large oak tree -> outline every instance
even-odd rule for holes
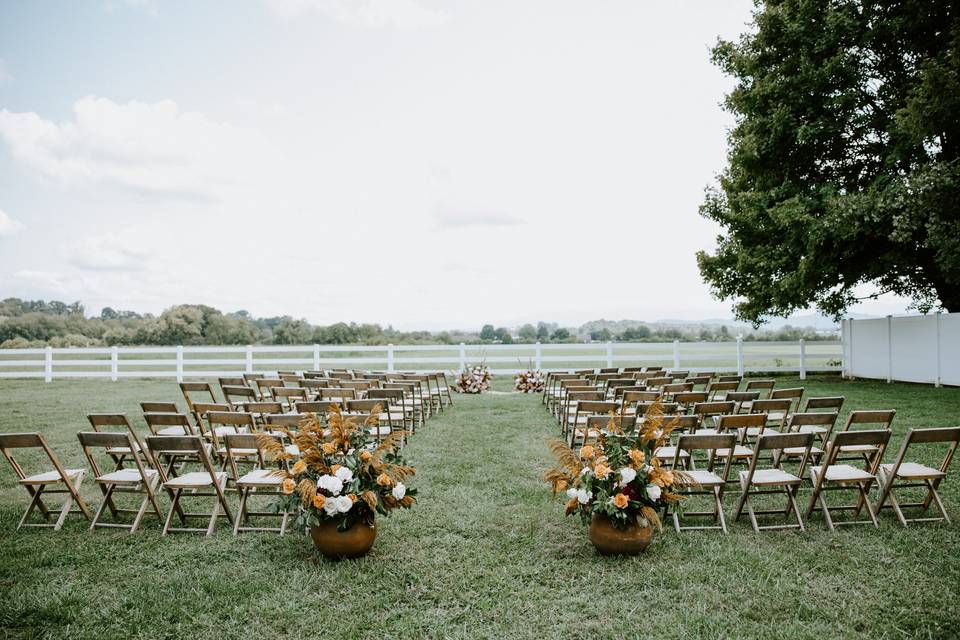
[[[842,0],[758,0],[749,32],[736,41],[719,41],[712,52],[714,62],[738,82],[723,104],[737,119],[729,135],[728,164],[715,188],[709,189],[700,213],[726,228],[714,253],[698,253],[700,271],[717,297],[734,300],[736,316],[758,324],[766,315],[783,315],[813,305],[836,318],[866,290],[866,298],[889,292],[909,297],[921,312],[940,307],[960,312],[960,24],[955,3],[941,0],[868,1]]]

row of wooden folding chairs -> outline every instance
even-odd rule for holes
[[[230,470],[217,469],[210,454],[211,444],[199,436],[147,436],[143,450],[130,432],[89,431],[76,434],[102,499],[94,513],[79,492],[87,470],[83,468],[65,468],[41,433],[0,434],[0,450],[13,469],[18,481],[30,495],[30,501],[17,527],[50,527],[59,531],[69,513],[81,514],[91,522],[90,530],[100,527],[125,529],[131,533],[137,531],[146,515],[152,512],[163,524],[162,535],[177,532],[201,532],[212,536],[219,518],[226,518],[233,526],[234,534],[252,531],[271,531],[284,535],[291,514],[251,510],[250,501],[255,496],[274,498],[280,494],[283,476],[269,467],[260,438],[253,434],[227,434],[224,439]],[[15,456],[24,449],[40,449],[53,468],[28,475]],[[186,512],[183,502],[197,498],[213,499],[211,510],[206,513]],[[240,499],[235,512],[228,499],[227,483],[231,474]],[[140,495],[138,508],[124,508],[118,504],[118,498],[125,494]],[[46,504],[44,499],[56,494],[67,495],[58,512]],[[251,517],[280,519],[277,526],[256,526],[249,523]],[[242,474],[237,466],[239,459],[255,457],[252,470]],[[169,495],[170,505],[165,517],[160,505],[161,493]],[[190,526],[190,521],[198,518],[206,520],[204,527]],[[199,471],[183,471],[188,463],[198,465]],[[33,512],[40,513],[42,522],[30,522]],[[132,522],[120,522],[126,513],[134,515]],[[100,461],[108,461],[110,466],[104,468]],[[112,521],[104,521],[108,513]]]
[[[745,469],[740,471],[736,481],[741,493],[734,512],[735,522],[746,512],[755,532],[771,529],[804,529],[804,518],[809,519],[818,509],[830,531],[841,525],[870,524],[878,528],[878,516],[884,508],[892,509],[901,525],[905,527],[912,522],[951,522],[938,490],[944,480],[960,439],[960,427],[910,429],[892,463],[883,464],[881,460],[891,437],[890,428],[835,433],[818,464],[810,464],[814,438],[812,433],[765,434],[758,437]],[[681,435],[673,453],[672,467],[688,472],[697,483],[695,487],[678,490],[688,497],[704,494],[712,499],[712,509],[705,511],[667,509],[676,530],[717,529],[728,532],[722,501],[734,459],[736,435],[727,433]],[[933,444],[947,445],[942,460],[936,468],[906,459],[913,447]],[[864,468],[842,463],[844,453],[868,446],[874,453],[873,462]],[[764,495],[783,495],[787,505],[772,509],[756,509],[752,500]],[[793,474],[782,467],[783,451],[792,449],[800,453],[799,469]],[[809,473],[811,491],[805,511],[801,513],[797,500],[805,472]],[[827,492],[853,492],[856,502],[832,506],[826,499]],[[923,489],[923,497],[915,502],[902,503],[898,493],[912,488]],[[786,523],[760,525],[757,516],[786,515]],[[697,469],[693,464],[696,451],[708,452],[705,468]],[[717,524],[683,524],[687,519],[706,516]],[[836,512],[853,512],[853,520],[834,520]],[[918,509],[922,515],[907,518],[904,509]],[[869,519],[856,520],[864,510]],[[935,507],[937,515],[928,515],[931,506]],[[876,489],[877,497],[871,500],[871,489]]]

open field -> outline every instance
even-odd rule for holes
[[[420,471],[412,482],[420,491],[416,508],[381,521],[378,541],[368,558],[337,563],[313,560],[305,537],[250,534],[235,539],[223,523],[211,539],[182,534],[161,539],[155,518],[135,535],[109,531],[88,532],[83,520],[71,517],[62,531],[13,531],[27,500],[4,462],[0,476],[0,637],[19,638],[299,638],[564,638],[631,637],[949,638],[960,636],[960,465],[956,464],[941,491],[954,524],[901,528],[887,510],[878,529],[857,527],[830,533],[815,514],[806,533],[753,533],[746,521],[734,524],[729,537],[716,532],[662,533],[644,557],[612,559],[596,556],[579,522],[564,518],[560,501],[552,501],[540,477],[551,461],[544,439],[558,431],[536,396],[496,393],[478,397],[454,396],[454,407],[426,424],[405,451]],[[174,381],[40,381],[0,380],[0,432],[42,430],[66,465],[84,465],[74,432],[85,429],[86,412],[121,411],[137,417],[139,400],[181,400]],[[960,389],[815,377],[805,381],[784,377],[777,386],[805,385],[808,395],[846,395],[846,409],[896,408],[894,451],[907,428],[960,424]],[[99,495],[88,477],[83,493],[97,505]],[[510,377],[497,376],[494,389],[506,391]],[[736,505],[733,491],[724,500],[729,513]],[[932,454],[916,461],[934,463]]]

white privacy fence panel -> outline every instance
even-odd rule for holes
[[[843,321],[844,372],[845,376],[936,384],[960,385],[960,314],[934,314],[922,316],[907,316],[857,320],[850,319]]]
[[[71,348],[11,349],[0,350],[0,378],[39,378],[47,381],[63,378],[172,378],[181,379],[238,375],[244,373],[350,368],[391,371],[406,370],[431,370],[458,371],[471,364],[486,363],[494,374],[512,374],[527,368],[538,368],[549,371],[606,367],[655,366],[693,371],[762,372],[778,371],[798,373],[803,377],[807,372],[840,371],[842,350],[840,342],[750,342],[737,340],[728,342],[613,343],[458,345],[399,345],[207,346]]]

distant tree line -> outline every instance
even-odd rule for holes
[[[337,323],[329,325],[313,325],[306,320],[285,316],[258,318],[243,310],[226,313],[206,305],[176,305],[156,315],[104,307],[99,316],[87,317],[82,303],[8,298],[0,302],[0,348],[136,345],[349,344],[455,344],[460,342],[509,343],[565,343],[590,340],[599,341],[659,342],[664,341],[723,341],[735,338],[727,327],[712,328],[704,327],[683,328],[650,326],[637,322],[619,323],[594,321],[579,328],[562,327],[555,323],[525,324],[514,330],[487,324],[479,332],[457,331],[400,331],[377,324]],[[764,340],[833,339],[832,335],[823,336],[810,329],[788,327],[774,331],[755,331],[743,334],[745,340]]]

